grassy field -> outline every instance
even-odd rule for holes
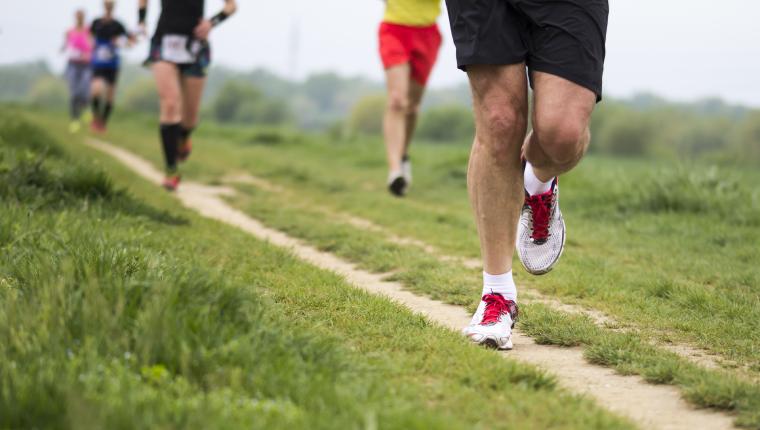
[[[760,178],[757,172],[659,160],[631,160],[588,157],[581,166],[562,180],[563,207],[569,230],[568,248],[560,266],[550,275],[534,279],[517,270],[517,281],[567,302],[596,308],[612,316],[626,332],[595,327],[589,319],[562,314],[541,306],[526,307],[522,327],[541,342],[568,345],[585,345],[589,361],[614,367],[623,373],[638,373],[653,382],[680,385],[687,398],[698,405],[738,411],[740,424],[760,429],[760,389],[755,382],[760,374],[760,282],[760,268],[751,263],[759,258],[760,195],[752,185]],[[209,123],[197,135],[196,153],[183,172],[195,180],[218,183],[231,174],[252,173],[284,188],[284,192],[273,192],[247,185],[237,185],[243,196],[230,201],[269,224],[377,272],[391,272],[410,289],[448,302],[474,307],[480,287],[479,271],[441,260],[417,248],[390,243],[381,233],[349,227],[341,218],[326,216],[324,210],[364,217],[399,235],[420,239],[451,255],[469,258],[477,257],[478,247],[465,192],[466,145],[417,144],[414,149],[415,185],[408,199],[393,199],[384,191],[384,163],[379,139],[367,138],[337,142],[326,136],[307,136],[292,132],[214,126]],[[152,120],[138,117],[115,123],[108,139],[136,152],[160,165],[161,160]],[[706,370],[649,343],[687,342],[723,358],[724,370]],[[43,114],[35,118],[55,130],[63,123]]]
[[[432,325],[386,300],[356,291],[336,276],[301,263],[287,253],[182,209],[174,199],[140,180],[113,161],[82,146],[80,138],[53,139],[55,126],[44,131],[5,109],[0,117],[0,400],[0,428],[511,428],[515,422],[522,428],[631,428],[630,424],[598,409],[591,401],[562,392],[552,379],[536,369],[499,358],[495,353],[471,347],[456,334]]]

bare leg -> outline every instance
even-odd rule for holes
[[[179,142],[181,137],[182,103],[182,95],[179,71],[176,65],[166,62],[157,62],[151,67],[156,81],[160,102],[160,129],[162,145],[164,152],[168,177],[164,184],[166,188],[171,190],[176,189],[178,183],[177,168]]]
[[[206,78],[194,77],[185,77],[181,80],[183,107],[181,124],[186,129],[192,129],[196,127],[199,119],[200,102],[206,82]]]
[[[406,128],[405,141],[403,155],[407,157],[416,126],[420,105],[425,89],[423,85],[412,79],[409,84],[408,97],[409,104],[406,119]]]
[[[92,106],[92,111],[93,117],[95,121],[100,121],[102,108],[101,104],[101,100],[104,94],[106,86],[106,82],[101,78],[92,78],[90,86],[90,98]]]
[[[387,99],[383,127],[389,169],[391,172],[400,171],[402,158],[407,137],[407,128],[406,121],[409,104],[410,68],[409,64],[402,64],[386,69]]]
[[[525,158],[532,164],[536,177],[543,182],[568,171],[575,167],[587,150],[590,141],[589,120],[596,102],[596,96],[592,91],[557,76],[540,72],[533,72],[534,90],[533,130],[525,140],[524,149]]]
[[[476,127],[476,134],[471,154],[468,171],[468,189],[478,228],[485,273],[500,274],[511,271],[518,219],[523,202],[523,176],[520,159],[520,152],[527,126],[527,79],[525,73],[525,64],[505,66],[481,65],[467,67],[473,98]]]
[[[175,65],[167,62],[159,62],[152,65],[152,70],[156,82],[160,103],[160,122],[163,124],[173,124],[180,123],[182,119],[182,95],[179,72]]]

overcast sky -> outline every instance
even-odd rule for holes
[[[760,0],[611,0],[605,76],[605,92],[612,96],[625,96],[640,91],[650,91],[675,100],[689,100],[709,96],[720,96],[731,101],[760,107],[760,24]],[[239,68],[265,67],[287,76],[303,77],[312,72],[331,70],[346,75],[362,75],[378,79],[383,76],[377,53],[376,29],[384,7],[381,0],[238,0],[240,9],[238,14],[215,31],[212,37],[215,62]],[[90,19],[101,10],[101,0],[0,0],[0,64],[44,58],[60,69],[63,63],[57,52],[64,30],[72,21],[72,10],[84,6]],[[465,82],[465,75],[456,69],[454,55],[446,14],[439,19],[445,42],[430,84],[440,86]],[[130,29],[136,25],[136,0],[118,0],[117,14]],[[137,61],[146,57],[147,49],[144,43],[126,54],[128,58]],[[152,25],[157,17],[160,0],[150,0],[149,20]],[[206,0],[207,15],[214,13],[222,6],[222,0]]]

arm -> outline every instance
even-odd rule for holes
[[[218,26],[237,11],[237,4],[236,0],[225,0],[225,5],[221,11],[210,19],[203,19],[195,29],[195,35],[198,39],[205,40],[213,27]]]
[[[147,10],[148,0],[138,0],[138,34],[142,35],[146,35],[146,26]]]
[[[60,49],[60,52],[63,53],[66,51],[68,44],[68,39],[69,31],[68,31],[64,33],[64,38],[63,43]]]

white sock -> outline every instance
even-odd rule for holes
[[[402,170],[399,170],[395,171],[389,171],[389,173],[387,183],[390,184],[396,179],[402,176],[403,176],[403,174]]]
[[[498,275],[493,275],[483,272],[483,295],[488,294],[499,293],[505,298],[517,302],[517,293],[516,286],[514,282],[511,269],[509,272]]]
[[[547,192],[551,189],[551,185],[554,179],[555,178],[551,178],[548,182],[543,182],[537,178],[535,174],[532,166],[530,162],[526,162],[526,166],[524,172],[524,186],[526,191],[531,195],[535,195],[542,194]]]

